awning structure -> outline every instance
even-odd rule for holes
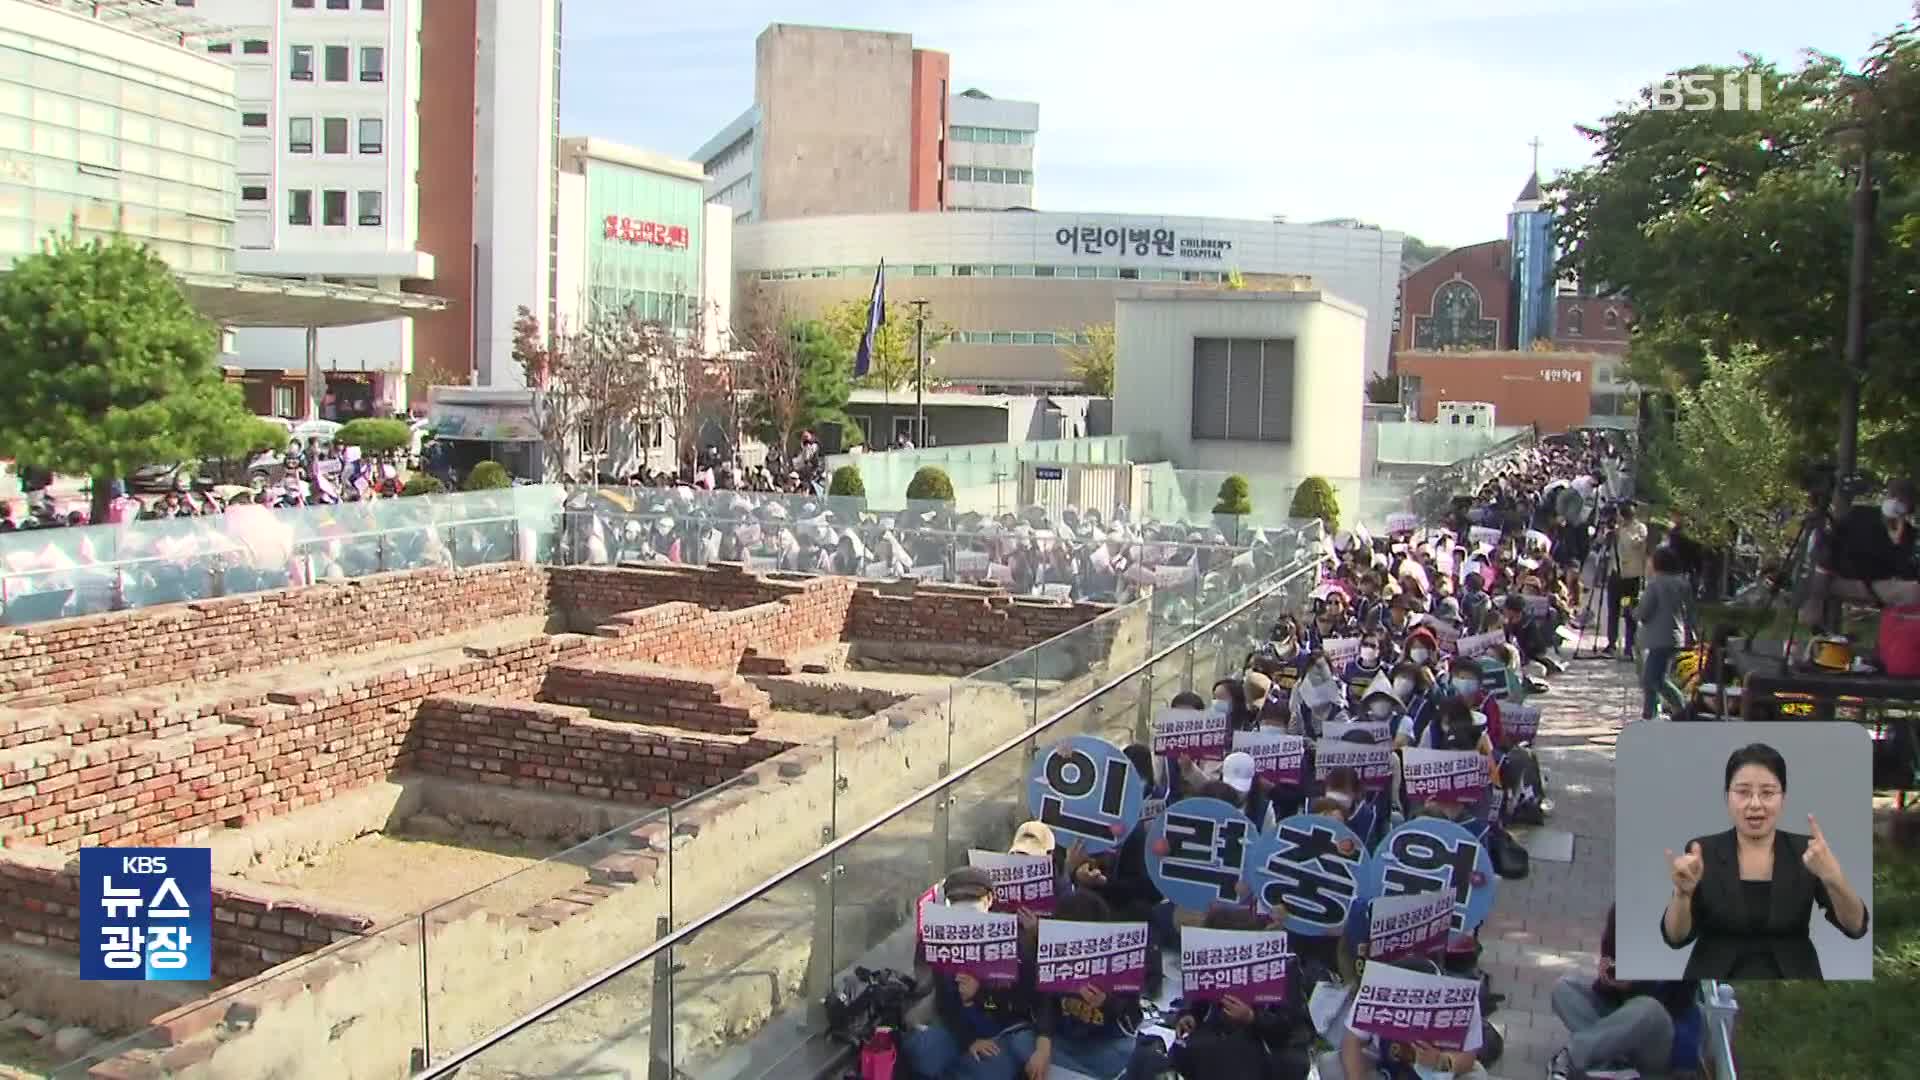
[[[191,303],[210,319],[229,328],[292,328],[352,326],[441,310],[447,305],[442,297],[315,281],[248,276],[183,273],[178,277]]]
[[[431,411],[428,429],[433,438],[493,442],[541,442],[541,435],[534,421],[530,406],[509,404],[448,404],[436,402]]]

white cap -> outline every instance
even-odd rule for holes
[[[1221,780],[1244,796],[1251,788],[1256,772],[1255,760],[1250,754],[1243,752],[1235,752],[1227,756],[1222,764]]]

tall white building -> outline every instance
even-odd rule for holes
[[[241,123],[237,157],[240,191],[236,214],[236,271],[247,274],[321,279],[394,291],[434,278],[436,260],[418,242],[420,50],[421,0],[191,0],[174,3],[231,32],[205,47],[233,64]],[[277,369],[325,382],[275,392],[273,409],[284,412],[292,401],[342,417],[389,414],[404,407],[413,351],[412,319],[402,318],[360,326],[318,329],[314,371],[308,371],[309,331],[301,328],[239,330],[227,364],[252,371]]]
[[[1032,102],[996,99],[974,88],[949,98],[946,143],[946,210],[1035,209],[1035,147],[1039,125],[1039,104]]]
[[[559,213],[558,120],[560,105],[560,61],[563,19],[561,0],[479,0],[476,81],[475,196],[475,381],[482,386],[523,387],[525,378],[510,354],[517,309],[524,305],[549,327],[554,319],[559,256],[555,241]]]

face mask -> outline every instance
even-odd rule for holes
[[[1890,520],[1905,517],[1912,509],[1904,505],[1894,498],[1888,498],[1882,501],[1883,516]]]
[[[1452,679],[1452,685],[1456,694],[1464,697],[1477,692],[1480,686],[1480,681],[1476,678],[1466,677]]]
[[[1317,685],[1323,685],[1331,679],[1331,674],[1328,668],[1321,666],[1315,666],[1308,672],[1308,680]]]
[[[1389,702],[1376,701],[1369,706],[1370,715],[1376,720],[1386,720],[1392,715],[1393,707]]]
[[[1402,677],[1393,680],[1393,687],[1396,694],[1404,700],[1410,696],[1414,689],[1414,679]]]
[[[1379,651],[1376,647],[1368,646],[1362,646],[1359,651],[1359,659],[1364,664],[1370,665],[1376,662],[1379,656]]]
[[[1427,663],[1431,658],[1431,651],[1425,648],[1416,647],[1410,651],[1409,655],[1413,662],[1420,664]]]
[[[1210,719],[1216,721],[1222,720],[1231,714],[1231,703],[1216,700],[1210,703],[1206,713]]]

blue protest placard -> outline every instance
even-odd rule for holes
[[[1136,775],[1121,749],[1093,736],[1072,736],[1043,751],[1034,762],[1030,772],[1027,792],[1029,813],[1055,831],[1057,844],[1066,848],[1076,841],[1083,842],[1088,853],[1099,853],[1115,848],[1140,820],[1145,794],[1145,781]]]
[[[1165,898],[1186,910],[1204,912],[1216,904],[1240,904],[1243,873],[1257,830],[1249,818],[1229,803],[1211,798],[1188,798],[1172,804],[1154,823],[1145,848],[1148,874]]]
[[[212,978],[212,914],[210,849],[203,848],[90,848],[81,850],[81,979],[86,980],[152,981],[200,981]]]
[[[1440,890],[1450,890],[1454,899],[1453,931],[1461,934],[1475,929],[1487,918],[1494,901],[1497,882],[1486,847],[1471,831],[1457,823],[1437,818],[1414,818],[1394,829],[1381,841],[1367,865],[1366,884],[1368,897],[1394,897]]]
[[[1259,838],[1246,871],[1260,911],[1286,910],[1285,929],[1290,933],[1316,937],[1338,936],[1343,932],[1351,913],[1363,894],[1363,870],[1368,856],[1358,834],[1338,819],[1323,815],[1299,814],[1279,821],[1273,834]]]

